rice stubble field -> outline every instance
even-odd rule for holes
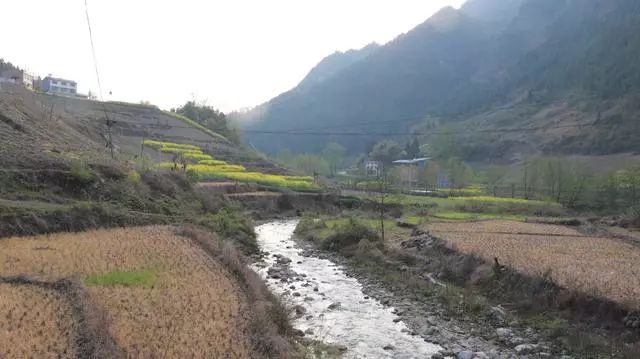
[[[480,257],[489,262],[496,258],[503,264],[530,275],[539,276],[549,275],[554,282],[566,288],[609,299],[633,309],[640,309],[640,247],[617,239],[584,235],[573,228],[564,226],[496,220],[496,221],[461,222],[453,223],[439,222],[429,223],[426,227],[434,235],[448,242],[459,251]]]
[[[250,357],[251,346],[247,333],[247,301],[241,289],[227,269],[209,256],[189,239],[175,234],[175,229],[167,226],[146,227],[91,231],[82,233],[9,238],[0,241],[0,277],[29,276],[41,281],[53,282],[63,278],[80,277],[85,283],[88,293],[109,316],[109,332],[119,347],[130,357],[196,357],[241,358]],[[76,357],[73,338],[79,326],[70,313],[68,299],[55,292],[36,287],[3,283],[0,288],[0,353],[8,358],[34,357]],[[23,343],[18,349],[15,343]]]

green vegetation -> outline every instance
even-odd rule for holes
[[[498,214],[476,213],[461,212],[449,211],[444,211],[438,212],[431,216],[438,219],[467,221],[472,220],[490,220],[499,219],[503,220],[524,221],[526,220],[526,216],[518,215]]]
[[[92,170],[86,163],[79,161],[75,161],[72,165],[70,171],[70,175],[77,181],[83,184],[87,184],[91,183],[96,179],[96,175]]]
[[[140,173],[134,169],[131,169],[127,174],[126,181],[132,184],[136,184],[140,182],[141,178]]]
[[[367,246],[372,245],[376,246],[376,243],[381,243],[381,223],[379,219],[367,216],[360,213],[355,213],[345,218],[324,218],[320,220],[311,217],[305,216],[301,219],[296,232],[304,235],[313,234],[309,238],[319,243],[321,247],[334,250],[345,250],[348,252],[355,248],[348,248],[360,243],[354,238],[358,237],[367,240],[362,244]],[[399,226],[395,220],[385,219],[384,222],[385,234],[385,238],[396,240],[410,235],[412,229]],[[412,217],[409,221],[419,221],[419,217]]]
[[[156,284],[157,280],[155,272],[151,270],[143,270],[139,271],[114,271],[102,274],[94,274],[89,276],[85,279],[85,283],[90,286],[122,286],[129,287],[133,286],[152,287]]]
[[[336,175],[339,167],[345,163],[346,150],[342,145],[332,142],[326,145],[321,154],[293,154],[291,151],[285,150],[279,153],[276,159],[285,166],[296,170],[308,175],[323,175],[332,177]]]
[[[214,214],[202,217],[199,221],[199,224],[213,231],[226,240],[232,240],[242,248],[245,252],[252,253],[258,253],[259,249],[256,239],[256,235],[252,221],[240,211],[236,209],[227,207],[223,207]]]
[[[486,219],[499,218],[520,220],[527,216],[566,216],[566,211],[560,204],[552,202],[487,196],[457,197],[439,198],[435,197],[415,196],[400,194],[392,194],[385,201],[390,204],[402,205],[406,210],[413,211],[426,209],[430,215],[447,219],[460,219],[469,218]]]
[[[170,111],[167,114],[202,130],[208,133],[232,142],[236,144],[241,144],[241,136],[239,130],[231,126],[230,122],[227,118],[225,114],[204,103],[197,103],[194,101],[189,101],[184,105]]]
[[[275,159],[285,166],[296,170],[308,175],[318,174],[327,176],[331,174],[331,167],[328,161],[320,155],[310,154],[293,154],[289,151],[282,151]]]
[[[163,111],[163,113],[196,128],[213,137],[224,140],[225,142],[230,141],[220,134],[215,132],[196,122],[178,113],[173,112],[169,111]]]

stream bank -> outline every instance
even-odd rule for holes
[[[441,277],[453,277],[457,273],[443,273],[450,270],[456,271],[476,268],[468,259],[447,248],[441,248],[442,242],[424,232],[408,229],[401,241],[402,249],[387,247],[376,235],[356,221],[343,220],[344,228],[337,232],[320,220],[307,217],[302,219],[295,237],[298,245],[303,248],[305,255],[328,259],[342,266],[347,274],[362,283],[365,295],[378,299],[384,305],[392,307],[413,333],[422,337],[427,341],[441,345],[444,349],[434,357],[481,358],[570,358],[569,352],[546,336],[532,329],[508,306],[492,305],[488,299],[462,286],[440,282]]]
[[[298,220],[286,220],[266,223],[257,227],[258,242],[266,255],[264,262],[256,264],[256,269],[266,280],[271,289],[284,297],[286,302],[295,308],[296,316],[294,326],[306,336],[342,347],[346,358],[420,358],[437,357],[442,350],[440,346],[430,343],[414,333],[405,323],[398,310],[382,303],[363,292],[363,287],[357,279],[346,275],[344,268],[327,259],[312,256],[294,243],[293,234]]]

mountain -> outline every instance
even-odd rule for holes
[[[300,83],[297,87],[302,88],[318,85],[325,81],[349,66],[363,59],[380,47],[377,43],[372,43],[359,50],[349,50],[345,52],[338,51],[333,54],[326,57],[311,70]]]
[[[573,131],[530,131],[526,135],[482,136],[461,140],[465,156],[474,158],[511,156],[515,152],[526,154],[545,152],[591,153],[612,153],[637,150],[639,131],[635,123],[640,110],[634,107],[634,95],[640,92],[640,39],[636,35],[640,30],[640,2],[629,0],[471,0],[459,10],[446,7],[410,31],[383,45],[331,55],[320,62],[297,87],[261,105],[243,118],[258,118],[245,124],[246,138],[251,144],[267,152],[277,152],[286,148],[296,151],[320,151],[330,140],[342,143],[352,152],[362,152],[368,144],[381,138],[418,129],[472,129],[485,130],[545,125],[554,128],[568,128],[574,123]],[[316,135],[287,135],[269,132],[309,129]],[[340,135],[345,132],[365,132],[371,136]],[[432,142],[434,136],[424,136],[422,142]],[[401,142],[408,136],[399,136]],[[590,125],[599,120],[598,126]]]

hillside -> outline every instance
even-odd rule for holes
[[[332,66],[319,81],[308,81],[309,77],[316,78],[317,67],[297,87],[259,106],[252,113],[239,117],[258,119],[246,122],[246,139],[259,148],[269,152],[277,152],[287,148],[296,151],[320,151],[327,142],[335,141],[347,146],[351,152],[362,152],[366,145],[390,132],[401,133],[413,130],[477,129],[479,133],[495,129],[552,126],[549,130],[530,131],[525,134],[484,136],[462,139],[470,158],[496,158],[506,160],[531,153],[548,152],[587,154],[611,154],[637,151],[640,131],[636,124],[639,111],[635,97],[640,91],[640,80],[637,59],[640,54],[640,43],[635,35],[640,29],[640,4],[630,0],[551,1],[547,0],[471,0],[459,10],[445,8],[411,31],[380,47],[357,50],[338,66]],[[303,129],[335,133],[331,135],[297,136],[258,133],[258,132]],[[383,133],[382,136],[340,136],[340,132]],[[320,62],[318,68],[335,60],[333,55]],[[427,136],[422,142],[434,143],[434,136]]]
[[[0,236],[72,230],[76,231],[94,227],[181,222],[186,218],[196,222],[210,210],[224,205],[223,199],[208,200],[209,207],[204,208],[201,191],[192,185],[195,175],[156,167],[162,163],[171,164],[184,151],[176,148],[159,148],[154,144],[167,144],[188,147],[201,158],[215,158],[214,162],[224,164],[228,161],[234,166],[206,167],[198,168],[193,161],[187,161],[195,168],[212,172],[211,179],[226,178],[231,175],[213,169],[247,170],[242,179],[289,184],[288,177],[270,175],[269,173],[282,173],[283,169],[228,141],[223,137],[174,114],[162,111],[155,107],[123,103],[106,103],[38,94],[16,85],[3,84],[0,90],[0,210]],[[113,159],[108,145],[109,131],[105,117],[111,121],[111,137],[113,145]],[[143,147],[143,140],[149,143]]]
[[[106,146],[108,135],[107,119],[113,122],[111,133],[115,153],[120,157],[130,158],[140,154],[140,146],[143,139],[151,139],[182,143],[189,143],[207,148],[218,157],[238,161],[256,161],[256,157],[239,148],[223,137],[204,128],[196,126],[185,119],[152,106],[113,102],[99,102],[87,100],[52,96],[32,92],[18,86],[3,84],[0,90],[0,115],[3,125],[0,129],[0,135],[4,139],[0,162],[4,168],[15,166],[22,167],[37,164],[32,161],[25,161],[10,155],[13,151],[28,152],[30,159],[47,157],[47,161],[53,159],[45,153],[73,153],[85,151],[95,151],[96,155],[110,156],[110,151]],[[155,153],[145,152],[144,154],[153,157]],[[23,148],[28,144],[30,148]]]

